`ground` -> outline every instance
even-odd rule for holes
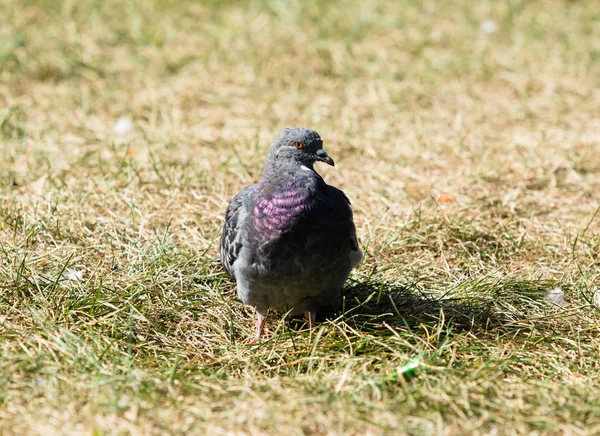
[[[380,1],[254,0],[221,2],[4,0],[0,5],[0,428],[2,434],[525,434],[598,434],[600,430],[600,293],[595,292],[599,281],[600,87],[600,1]],[[274,316],[269,321],[272,338],[250,346],[255,313],[236,298],[235,285],[215,260],[226,203],[243,187],[258,180],[270,140],[286,126],[312,127],[319,132],[337,167],[317,166],[326,181],[343,189],[352,202],[364,260],[347,282],[343,311],[310,330],[293,328]]]

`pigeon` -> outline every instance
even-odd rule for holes
[[[358,245],[350,202],[342,191],[326,183],[313,167],[314,162],[323,162],[334,167],[334,161],[323,149],[323,141],[316,131],[306,128],[287,128],[276,137],[270,146],[261,180],[256,184],[245,187],[233,198],[226,210],[220,247],[220,259],[227,272],[236,282],[238,296],[244,304],[255,307],[258,317],[254,343],[266,336],[263,331],[268,310],[283,311],[293,316],[303,314],[311,327],[319,311],[338,308],[341,301],[341,290],[351,271],[362,260],[362,253]]]

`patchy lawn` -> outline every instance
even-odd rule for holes
[[[219,2],[6,0],[0,4],[0,426],[1,434],[459,434],[600,433],[600,294],[596,290],[600,276],[600,1],[344,1],[258,0]],[[306,126],[318,130],[337,167],[318,166],[326,181],[343,189],[352,201],[365,259],[347,283],[343,312],[307,332],[271,318],[272,339],[251,346],[254,312],[236,299],[235,286],[216,261],[221,222],[228,200],[244,186],[258,180],[270,140],[285,126]]]

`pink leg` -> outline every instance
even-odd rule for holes
[[[261,315],[260,313],[257,313],[258,318],[257,321],[255,334],[255,338],[253,339],[248,343],[253,344],[254,344],[258,342],[261,338],[265,338],[269,336],[269,331],[264,329],[264,325],[266,320],[266,317]]]
[[[266,319],[267,318],[258,313],[258,317],[256,329],[255,335],[256,333],[256,339],[260,339],[262,337],[264,326]]]

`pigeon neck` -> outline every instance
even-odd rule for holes
[[[288,178],[295,175],[302,176],[319,176],[314,170],[312,163],[306,163],[294,162],[296,161],[282,163],[275,161],[268,161],[265,167],[262,178],[267,180],[271,179],[275,179],[283,177]]]

